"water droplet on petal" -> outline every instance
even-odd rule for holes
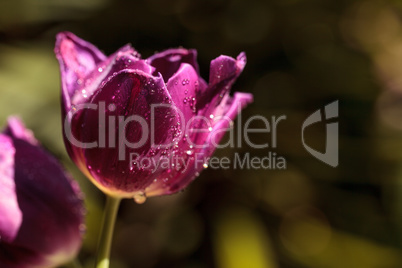
[[[206,163],[204,163],[203,166],[205,169],[208,168],[208,164]]]
[[[99,69],[98,67],[98,72],[102,72],[103,70],[104,69],[100,67]]]
[[[112,103],[108,105],[108,110],[111,111],[111,112],[116,110],[116,105]]]
[[[145,193],[141,193],[141,192],[139,193],[134,195],[134,201],[138,204],[142,204],[146,201],[146,197]]]

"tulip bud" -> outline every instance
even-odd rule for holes
[[[186,187],[201,171],[222,137],[242,108],[252,101],[252,95],[245,93],[235,93],[232,98],[229,94],[230,88],[242,71],[246,63],[246,56],[242,52],[236,59],[226,56],[220,56],[211,62],[209,82],[200,77],[196,57],[197,51],[190,49],[170,49],[154,55],[145,60],[131,47],[127,45],[108,57],[91,44],[66,31],[57,35],[55,52],[60,64],[62,88],[62,109],[65,145],[70,156],[77,165],[98,188],[112,196],[129,198],[133,197],[139,202],[144,201],[144,197],[174,193]]]
[[[11,268],[37,268],[56,267],[69,261],[76,256],[81,245],[84,216],[82,197],[78,184],[67,175],[57,161],[40,147],[31,132],[25,128],[17,118],[9,118],[8,126],[3,133],[0,133],[0,267]]]

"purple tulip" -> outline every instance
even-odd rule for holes
[[[81,170],[96,186],[109,195],[128,198],[161,195],[174,193],[186,187],[201,171],[238,113],[252,100],[252,95],[245,93],[235,93],[233,97],[229,96],[230,88],[242,71],[246,63],[246,56],[242,52],[236,59],[226,56],[221,56],[211,61],[209,83],[200,78],[195,50],[182,48],[165,50],[144,60],[131,46],[127,45],[108,57],[91,44],[66,31],[57,35],[55,52],[60,63],[62,87],[62,109],[65,143],[70,156]]]
[[[18,119],[10,117],[7,129],[0,136],[0,267],[13,268],[33,268],[56,267],[70,260],[76,256],[81,245],[84,211],[82,199],[78,184],[70,179],[56,160],[38,146],[37,142],[30,131],[26,129]]]

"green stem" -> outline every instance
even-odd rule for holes
[[[107,199],[106,200],[106,205],[103,218],[101,233],[100,238],[98,244],[97,256],[96,261],[96,268],[109,268],[110,258],[110,252],[113,233],[114,227],[119,206],[121,198],[114,197],[106,195]]]

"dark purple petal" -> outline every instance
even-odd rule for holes
[[[212,120],[212,129],[208,132],[202,133],[197,136],[196,144],[202,144],[202,147],[194,149],[192,154],[197,156],[191,158],[192,162],[188,166],[187,170],[185,170],[174,180],[170,180],[169,183],[164,185],[165,190],[164,194],[170,194],[178,191],[184,188],[199,175],[200,172],[205,168],[207,163],[199,160],[204,160],[206,161],[211,157],[215,150],[221,139],[230,127],[236,117],[241,111],[247,105],[253,101],[252,95],[247,93],[235,93],[233,98],[227,96],[224,102],[221,103],[214,112],[216,120]]]
[[[235,119],[238,114],[249,104],[253,102],[253,98],[252,94],[246,93],[236,92],[232,98],[227,95],[221,103],[213,112],[214,118],[213,116],[212,130],[207,137],[206,142],[210,147],[220,143],[219,142],[231,125]]]
[[[142,169],[130,165],[130,155],[134,155],[159,158],[161,154],[169,154],[171,147],[163,148],[157,145],[171,144],[180,135],[179,130],[181,119],[171,102],[171,98],[161,77],[154,77],[140,71],[123,70],[111,77],[107,83],[96,92],[90,103],[99,109],[84,109],[73,118],[73,131],[78,140],[87,143],[95,141],[99,144],[93,148],[85,148],[81,150],[87,169],[96,185],[107,192],[119,192],[124,196],[132,197],[134,193],[142,191],[151,183],[156,174],[147,169]],[[152,105],[157,105],[155,112],[151,113]],[[104,115],[104,119],[100,119],[99,114]],[[97,134],[100,128],[101,135]],[[102,129],[102,125],[108,127]]]
[[[176,106],[183,114],[186,124],[196,113],[196,93],[198,89],[200,83],[198,74],[191,65],[187,64],[182,64],[180,68],[169,80],[167,84],[167,88],[171,96],[173,101]]]
[[[34,267],[54,267],[72,259],[78,252],[82,239],[82,227],[84,219],[82,197],[77,183],[70,179],[56,160],[36,145],[31,143],[30,138],[26,139],[24,132],[29,136],[31,132],[23,128],[23,124],[14,118],[10,122],[6,133],[0,135],[0,145],[1,149],[0,158],[0,181],[2,193],[0,199],[0,222],[10,224],[8,228],[0,228],[0,267],[13,267],[17,268]]]
[[[149,74],[153,73],[154,68],[146,63],[147,62],[138,58],[138,54],[131,46],[127,45],[119,50],[102,63],[98,65],[98,68],[97,68],[87,76],[81,86],[77,88],[71,99],[72,105],[78,105],[87,102],[88,100],[111,76],[124,69],[128,69],[140,71]]]
[[[85,77],[95,69],[100,62],[106,60],[106,56],[90,43],[87,42],[68,32],[61,32],[56,37],[55,53],[60,65],[62,85],[62,97],[63,103],[66,107],[70,107],[71,103],[71,98],[75,91],[80,85]]]
[[[173,168],[161,174],[146,190],[146,196],[152,196],[170,194],[174,193],[184,188],[195,179],[206,166],[208,160],[212,155],[224,134],[226,133],[233,121],[240,112],[247,105],[253,101],[252,95],[247,93],[235,93],[234,97],[230,97],[227,95],[224,100],[216,109],[213,113],[215,116],[211,122],[212,130],[205,132],[201,132],[197,137],[196,144],[203,145],[199,147],[195,146],[193,148],[189,147],[187,143],[180,143],[180,150],[175,152],[175,156],[187,163],[186,168]]]
[[[193,49],[188,50],[183,48],[179,48],[175,49],[169,49],[162,52],[156,54],[148,58],[149,64],[155,67],[154,75],[161,73],[165,81],[168,81],[173,74],[177,72],[180,67],[182,63],[186,63],[190,64],[194,68],[197,73],[199,73],[199,69],[198,64],[196,60],[197,55],[197,51]]]
[[[230,89],[232,85],[241,73],[245,66],[246,62],[246,56],[244,52],[243,52],[238,55],[236,59],[228,56],[221,56],[211,61],[209,79],[209,83],[208,88],[204,91],[199,91],[197,98],[197,110],[201,110],[203,114],[208,114],[215,109],[215,108],[220,102],[223,97]]]

